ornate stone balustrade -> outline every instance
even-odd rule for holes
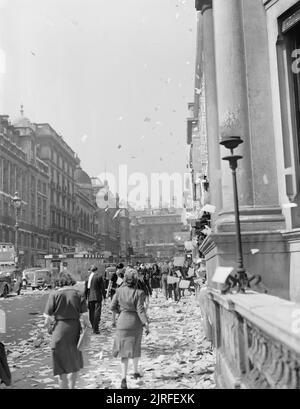
[[[207,295],[206,311],[214,334],[213,338],[216,351],[216,383],[221,388],[274,389],[300,389],[300,304],[298,304],[275,297],[250,291],[246,294],[236,294],[222,295],[215,290],[209,289]]]

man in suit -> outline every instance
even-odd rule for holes
[[[95,334],[99,334],[99,325],[101,317],[102,300],[105,299],[106,294],[105,293],[105,283],[102,275],[98,273],[98,268],[95,266],[91,266],[89,270],[90,274],[88,278],[85,283],[85,292],[86,298],[88,302],[89,315],[89,319]]]

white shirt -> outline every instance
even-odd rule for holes
[[[94,275],[94,272],[92,272],[89,277],[88,281],[87,288],[90,289],[92,279]]]

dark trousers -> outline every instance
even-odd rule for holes
[[[168,298],[168,288],[167,279],[167,275],[163,275],[162,278],[162,287],[163,293],[166,298],[167,300]]]
[[[101,316],[101,312],[102,302],[100,301],[89,301],[88,303],[89,315],[89,319],[93,329],[93,331],[99,331],[99,327]]]
[[[168,284],[168,296],[176,301],[178,301],[179,297],[178,299],[178,293],[176,284]]]

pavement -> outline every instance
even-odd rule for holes
[[[129,375],[127,381],[129,389],[215,389],[214,374],[215,356],[210,343],[206,340],[203,332],[200,309],[194,295],[189,294],[177,303],[172,301],[166,301],[160,293],[159,298],[151,298],[148,314],[150,319],[150,335],[143,335],[142,348],[142,357],[140,361],[140,372],[143,377],[136,381],[132,378],[133,368],[129,366]],[[6,343],[9,364],[12,372],[13,380],[12,389],[56,389],[58,385],[57,378],[52,375],[50,337],[43,327],[43,318],[41,314],[33,318],[32,326],[28,338],[18,342]],[[90,329],[84,355],[85,367],[80,373],[77,385],[77,389],[120,389],[121,375],[120,359],[112,357],[111,353],[113,341],[116,329],[112,327],[110,306],[108,299],[103,306],[102,316],[99,335],[92,334]]]

